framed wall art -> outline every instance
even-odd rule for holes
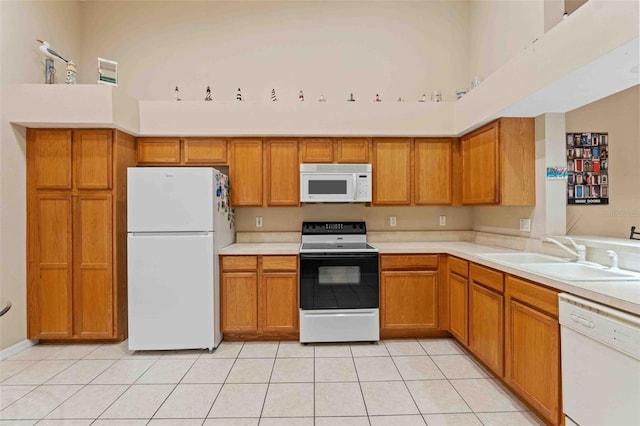
[[[586,133],[567,133],[566,138],[567,168],[567,204],[572,205],[607,205],[609,198],[609,182],[608,175],[609,169],[608,159],[609,142],[607,133],[584,132]]]

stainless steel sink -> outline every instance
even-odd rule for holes
[[[515,253],[488,253],[479,255],[479,256],[495,261],[519,265],[523,264],[544,263],[569,263],[562,259],[547,255],[529,252],[517,252]]]
[[[629,281],[640,280],[640,274],[621,270],[615,270],[607,269],[580,263],[570,262],[556,263],[523,263],[519,265],[522,268],[543,275],[569,281]]]

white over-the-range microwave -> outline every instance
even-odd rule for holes
[[[300,202],[372,202],[372,169],[371,164],[300,164]]]

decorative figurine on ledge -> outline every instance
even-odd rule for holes
[[[51,48],[48,42],[39,39],[36,41],[40,44],[39,49],[47,58],[45,60],[45,84],[54,84],[55,67],[54,66],[54,58],[62,61],[66,63],[70,62],[65,59],[59,54]]]
[[[179,95],[179,90],[178,86],[176,86],[174,92],[174,97],[176,101],[180,101],[182,100]]]
[[[272,89],[271,94],[271,101],[274,102],[278,101],[278,98],[277,100],[275,89]]]
[[[326,102],[326,100],[323,94],[324,93],[321,93],[319,98],[319,102]]]
[[[236,96],[236,100],[239,101],[243,101],[242,94],[241,95],[241,90],[242,89],[238,88]]]
[[[353,93],[350,93],[350,96],[348,100],[346,101],[351,102],[355,102],[355,99]]]
[[[376,96],[374,102],[381,102],[381,98],[380,98],[379,94],[376,94]]]
[[[73,61],[69,60],[71,61],[67,62],[65,84],[76,84],[76,65]]]
[[[426,94],[423,94],[420,99],[419,102],[426,102]]]
[[[398,102],[405,102],[405,100],[401,97],[399,97],[397,101]]]
[[[304,101],[304,94],[302,90],[301,91],[300,89],[299,94],[298,100],[300,101]]]
[[[207,86],[206,91],[206,95],[204,99],[206,101],[212,101],[212,93],[210,87],[211,86]]]

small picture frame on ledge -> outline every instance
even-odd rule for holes
[[[118,63],[117,62],[101,58],[97,58],[98,60],[98,84],[103,84],[115,86],[118,86],[117,77],[117,67]]]

